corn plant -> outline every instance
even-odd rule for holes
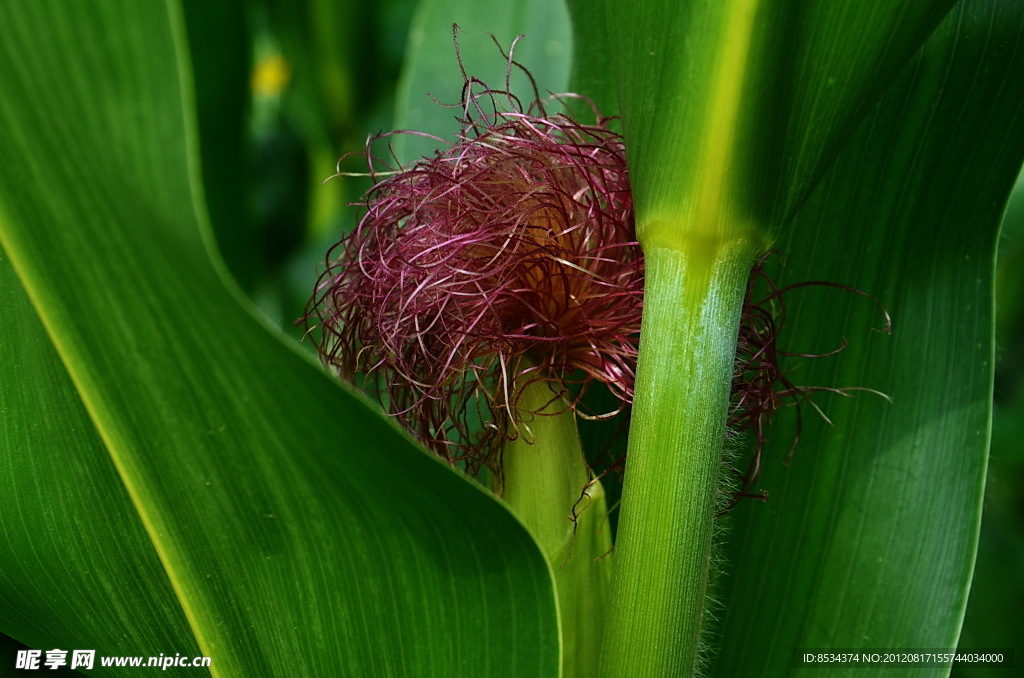
[[[1024,158],[1024,6],[1011,0],[820,1],[728,0],[473,3],[467,0],[422,0],[415,8],[400,82],[374,82],[374,92],[393,92],[394,119],[360,103],[360,75],[375,70],[376,52],[358,48],[379,15],[355,2],[8,2],[0,3],[0,318],[0,517],[0,631],[30,648],[93,648],[102,656],[210,656],[209,669],[169,666],[172,675],[592,676],[783,675],[800,672],[799,653],[884,648],[956,649],[973,573],[987,464],[992,406],[995,247],[1006,202]],[[267,298],[246,206],[245,101],[292,69],[295,119],[306,125],[302,189],[311,196],[293,236],[310,251],[343,237],[339,223],[364,222],[301,274],[312,301]],[[491,284],[510,271],[526,284],[481,292],[467,318],[502,310],[496,330],[442,334],[424,327],[438,296],[395,297],[426,252],[462,257],[452,276],[481,261],[473,285]],[[483,211],[460,206],[446,232],[432,202],[459,160],[492,183]],[[265,61],[249,85],[254,17],[277,27],[283,62]],[[369,170],[335,163],[382,123],[401,131],[369,146]],[[581,420],[594,401],[588,386],[610,390],[611,427]],[[755,402],[749,368],[771,348],[771,384]],[[599,447],[626,425],[620,458],[602,468]],[[599,248],[571,234],[588,218],[601,222]],[[532,310],[524,329],[509,330],[507,304]],[[552,241],[493,224],[556,228]],[[426,250],[404,249],[410,233],[428,235]],[[379,202],[408,190],[410,208]],[[309,337],[281,329],[305,317]],[[397,335],[414,337],[409,347],[387,353]],[[467,336],[486,337],[465,354],[456,349]],[[379,182],[362,199],[358,173]],[[444,299],[464,311],[465,290]],[[592,191],[586,210],[568,199]],[[871,674],[904,675],[893,664]]]

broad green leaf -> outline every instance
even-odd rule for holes
[[[181,9],[177,3],[100,2],[81,7],[53,1],[3,4],[4,39],[0,48],[0,158],[0,240],[95,428],[76,434],[87,452],[102,443],[110,459],[92,491],[129,500],[114,515],[124,525],[142,524],[167,579],[151,574],[152,555],[110,556],[111,570],[83,582],[84,551],[103,553],[108,522],[87,522],[107,506],[79,507],[76,533],[65,534],[62,523],[12,511],[46,503],[45,487],[4,487],[4,572],[25,556],[6,550],[31,538],[82,539],[66,572],[39,576],[51,592],[20,604],[1,630],[35,644],[79,647],[76,630],[96,619],[109,638],[105,653],[122,654],[119,638],[159,639],[180,629],[171,616],[152,631],[129,633],[121,625],[148,587],[153,610],[166,609],[169,583],[201,654],[213,656],[212,675],[550,675],[557,672],[559,652],[551,574],[533,540],[505,509],[479,489],[422,452],[364,401],[346,390],[252,316],[210,258],[198,169],[188,54]],[[105,583],[131,565],[141,569],[105,611],[84,610],[75,603],[106,595]],[[45,465],[22,473],[77,467],[84,455],[72,446],[50,450]],[[4,343],[40,341],[23,323],[0,327]],[[84,426],[82,412],[50,401],[45,405],[70,426]],[[37,351],[41,366],[28,365],[22,374],[53,375],[53,357]],[[3,415],[29,432],[37,413],[20,409]],[[68,513],[90,495],[83,489],[63,495]],[[16,449],[0,450],[7,463],[26,463]],[[183,645],[138,650],[149,654],[190,649]],[[49,626],[54,614],[70,621]],[[40,375],[31,388],[46,390]]]
[[[396,103],[396,129],[415,130],[451,141],[460,126],[463,80],[453,41],[452,24],[458,23],[459,52],[467,75],[478,78],[493,89],[504,90],[509,67],[491,36],[507,54],[517,35],[526,36],[515,47],[513,57],[532,73],[541,97],[546,97],[549,92],[564,92],[567,84],[572,43],[567,10],[563,3],[538,0],[492,3],[469,0],[422,0],[413,21],[408,53]],[[398,157],[407,162],[432,153],[439,145],[434,139],[404,135],[392,138]],[[528,80],[514,68],[511,73],[511,87],[524,108],[529,106],[535,95]]]
[[[619,103],[627,138],[640,242],[670,246],[680,238],[701,239],[763,238],[787,220],[853,125],[928,36],[954,0],[830,2],[776,2],[769,0],[693,0],[682,4],[657,0],[618,2],[609,0],[598,5],[606,14]]]
[[[1024,563],[1024,514],[1019,509],[1024,490],[1024,383],[1024,227],[1024,176],[1023,172],[1019,177],[1007,207],[1000,235],[996,272],[996,362],[991,447],[985,488],[984,511],[979,538],[978,555],[961,637],[962,647],[1013,647],[1019,654],[1024,644],[1024,630],[1015,622],[1024,606],[1024,578],[1019,577]],[[950,674],[956,678],[996,678],[1007,670],[994,665],[958,664]]]
[[[0,512],[4,527],[0,536],[0,628],[35,649],[97,649],[100,654],[146,656],[179,652],[193,658],[201,654],[155,551],[104,446],[5,255],[0,251],[0,346],[6,359],[0,361],[0,404],[4,425],[0,431]],[[173,674],[209,675],[202,670],[169,669]]]
[[[893,316],[892,337],[869,333],[882,322],[879,309],[865,298],[833,288],[803,288],[786,293],[787,322],[779,341],[782,349],[804,353],[827,352],[849,337],[848,348],[832,358],[787,360],[791,378],[802,385],[873,388],[890,395],[892,403],[864,392],[849,400],[821,392],[813,398],[835,424],[829,428],[805,405],[803,430],[790,468],[782,464],[796,431],[792,414],[780,414],[770,436],[761,486],[771,494],[768,503],[751,502],[737,510],[730,554],[735,567],[721,630],[718,676],[792,674],[795,648],[955,648],[974,565],[989,442],[993,359],[993,273],[996,238],[1003,208],[1024,156],[1024,7],[1000,0],[965,0],[948,18],[857,131],[798,216],[788,237],[778,244],[787,265],[776,274],[779,285],[808,281],[830,281],[850,285],[878,297]],[[876,667],[871,675],[905,675],[905,669]]]

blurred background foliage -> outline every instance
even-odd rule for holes
[[[347,206],[369,188],[369,179],[353,177],[328,181],[344,154],[362,152],[367,136],[396,127],[395,106],[410,43],[423,50],[416,37],[416,27],[430,10],[431,0],[379,0],[371,4],[354,0],[222,0],[213,11],[200,0],[186,0],[185,5],[193,61],[205,191],[218,248],[232,277],[270,321],[297,339],[304,331],[294,325],[309,298],[328,248],[356,224],[360,210]],[[1004,224],[997,272],[997,363],[991,455],[977,566],[960,647],[1013,647],[1024,662],[1024,631],[1018,621],[1024,606],[1024,224],[1024,177],[1018,181]],[[544,39],[522,58],[535,74],[553,73],[538,82],[540,90],[565,88],[570,48]],[[581,432],[589,457],[609,463],[624,451],[626,432],[618,422],[583,426]],[[439,81],[435,95],[451,103],[462,86],[449,36],[436,60],[448,60],[450,81]],[[484,32],[465,26],[465,41],[494,51],[491,68],[505,69],[501,57]],[[1003,670],[982,665],[956,665],[952,675],[967,677],[1006,675]],[[341,169],[355,173],[366,169],[363,159],[356,157],[345,160]],[[611,505],[618,497],[619,486],[611,477],[607,485]],[[428,103],[427,92],[410,93]],[[451,134],[458,130],[451,111]],[[506,45],[510,36],[495,36]]]
[[[229,270],[242,289],[274,324],[298,337],[302,333],[293,327],[313,289],[317,267],[331,243],[355,224],[356,212],[346,207],[370,186],[368,180],[350,179],[323,182],[336,171],[340,156],[362,150],[367,135],[391,129],[397,83],[416,2],[412,0],[385,0],[371,4],[352,1],[227,0],[214,12],[197,0],[188,0],[185,5],[194,72],[206,196],[218,247]],[[356,161],[345,168],[352,172],[366,169]],[[247,206],[243,214],[236,213],[239,204]]]

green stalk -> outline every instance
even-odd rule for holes
[[[559,412],[551,415],[528,415],[517,439],[506,444],[502,453],[503,487],[502,497],[533,534],[552,569],[558,596],[563,649],[562,678],[588,678],[596,674],[611,571],[611,558],[601,558],[611,550],[611,534],[603,489],[599,481],[592,481],[580,446],[574,414],[561,397],[556,398],[547,383],[535,382],[527,387],[519,404],[520,411]],[[571,520],[574,508],[578,515],[575,523]]]
[[[708,242],[695,239],[689,247],[650,247],[646,253],[646,287],[641,346],[618,533],[616,541],[611,607],[602,647],[601,676],[692,676],[699,660],[718,478],[721,465],[736,342],[745,290],[755,251],[747,239],[740,239],[708,247]]]

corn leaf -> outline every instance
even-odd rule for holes
[[[801,288],[785,295],[788,321],[779,342],[782,348],[803,353],[824,353],[849,338],[848,348],[830,359],[789,359],[792,380],[807,385],[871,387],[891,396],[892,403],[863,392],[850,400],[822,392],[813,396],[835,425],[830,428],[806,406],[799,444],[789,469],[782,464],[796,431],[794,417],[781,414],[771,434],[762,486],[771,494],[768,503],[744,505],[736,514],[731,557],[735,566],[721,630],[718,675],[788,674],[796,648],[956,648],[974,565],[988,453],[993,373],[994,256],[1000,220],[1024,154],[1024,13],[1018,3],[989,0],[962,1],[856,132],[795,221],[790,235],[778,245],[785,259],[778,284],[817,280],[844,283],[876,296],[894,319],[891,338],[866,331],[880,324],[879,308],[864,298],[832,288]],[[873,675],[904,675],[904,668],[874,667]]]
[[[175,3],[108,2],[79,6],[58,2],[4,3],[5,38],[0,49],[0,166],[0,241],[4,250],[4,316],[0,341],[20,361],[4,365],[3,511],[1,631],[43,649],[95,647],[101,655],[191,653],[212,656],[211,675],[549,675],[557,672],[559,652],[551,574],[533,540],[501,504],[420,450],[362,399],[341,387],[251,313],[208,252],[209,236],[200,185],[190,67],[181,8]]]

